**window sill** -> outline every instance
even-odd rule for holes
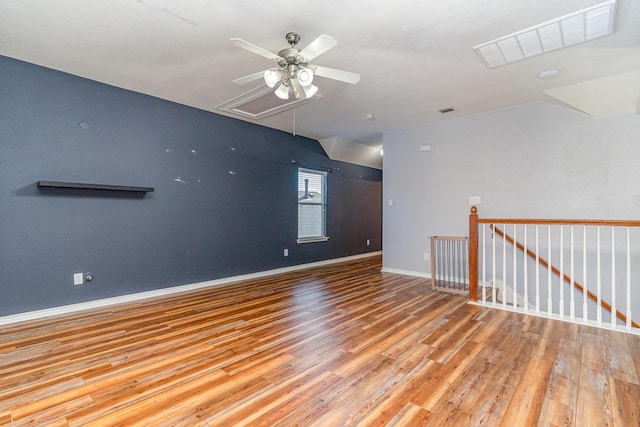
[[[329,240],[329,237],[313,237],[309,238],[301,238],[297,239],[297,243],[299,244],[303,243],[322,242],[324,242]]]

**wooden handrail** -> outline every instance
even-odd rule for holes
[[[514,238],[493,224],[490,224],[490,229],[503,238],[508,242],[513,245],[515,244],[519,250],[526,253],[531,259],[537,259],[539,264],[546,268],[551,268],[551,270],[556,276],[560,277],[561,273],[557,267],[549,264],[547,260],[539,256],[533,251],[514,239]],[[611,304],[600,298],[600,305],[608,311],[612,313],[612,308]],[[626,315],[616,309],[616,317],[625,323],[627,320]],[[583,293],[585,291],[584,286],[577,281],[573,280],[574,287]],[[598,301],[597,295],[587,289],[587,294],[589,298],[597,303]],[[572,278],[568,275],[563,273],[562,275],[564,281],[570,284],[572,283]],[[631,323],[633,327],[640,328],[639,324],[632,320]]]
[[[592,220],[556,219],[530,219],[486,218],[478,218],[478,223],[483,224],[519,224],[542,225],[596,225],[605,226],[640,227],[640,220]]]

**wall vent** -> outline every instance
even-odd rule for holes
[[[446,107],[438,109],[439,112],[443,114],[450,113],[450,112],[454,112],[456,110],[452,107]]]

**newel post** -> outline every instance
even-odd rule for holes
[[[477,301],[478,269],[478,222],[477,207],[472,205],[469,217],[469,299],[474,302]]]

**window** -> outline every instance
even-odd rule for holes
[[[298,168],[298,243],[302,243],[328,240],[326,233],[326,204],[327,172],[308,169]]]

